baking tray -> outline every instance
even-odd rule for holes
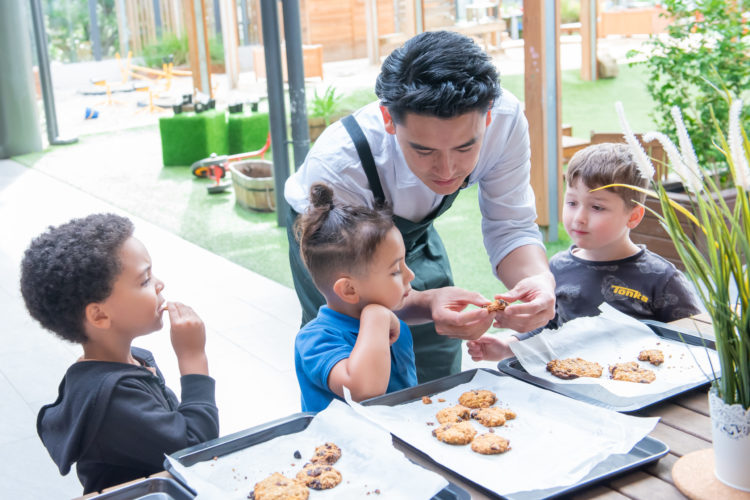
[[[187,467],[199,462],[206,461],[244,449],[280,436],[301,432],[308,427],[315,415],[311,412],[303,412],[295,414],[203,443],[173,453],[170,457]],[[470,500],[471,496],[466,490],[453,483],[449,483],[445,488],[432,497],[432,500]],[[169,461],[165,460],[164,465],[165,469],[194,494],[198,494],[187,483],[185,479],[174,469]]]
[[[192,490],[188,490],[176,481],[172,479],[160,477],[147,479],[103,494],[95,497],[96,500],[191,500],[195,498],[195,494]]]
[[[529,374],[523,367],[517,358],[513,357],[498,362],[498,369],[502,372],[513,377],[560,394],[604,408],[625,413],[634,412],[696,388],[706,386],[710,381],[702,381],[673,388],[664,392],[629,398],[623,398],[614,394],[595,384],[589,385],[557,383]],[[657,321],[649,320],[640,320],[645,324],[649,326],[658,336],[692,345],[704,346],[715,350],[715,342],[710,339],[700,337],[699,333]]]
[[[469,484],[491,498],[503,498],[511,500],[527,500],[559,497],[590,486],[611,477],[619,475],[659,459],[669,452],[669,447],[664,443],[647,435],[626,454],[612,455],[597,465],[589,474],[573,485],[540,490],[531,490],[503,496],[457,473],[448,467],[434,460],[428,455],[394,435],[396,441],[422,459],[435,465],[446,472],[448,476]],[[410,402],[448,390],[458,385],[470,382],[480,369],[498,376],[507,376],[492,369],[476,368],[409,388],[370,399],[362,402],[363,406],[378,405],[394,406]]]

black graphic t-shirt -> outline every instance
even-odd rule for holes
[[[575,245],[569,249],[558,253],[550,259],[550,268],[556,280],[556,316],[544,327],[554,329],[573,319],[584,316],[595,316],[599,314],[598,306],[605,302],[620,311],[638,319],[650,319],[667,322],[687,317],[701,312],[700,304],[692,286],[683,274],[673,264],[642,246],[640,252],[623,260],[601,262],[581,259],[574,254]],[[519,339],[528,338],[529,334],[520,334]],[[540,329],[531,334],[539,333]]]

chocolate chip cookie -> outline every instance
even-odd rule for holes
[[[465,445],[472,441],[477,432],[469,421],[465,421],[458,423],[444,423],[431,432],[437,439],[448,444],[461,445]]]
[[[441,409],[436,413],[436,418],[441,424],[446,423],[457,423],[469,419],[469,415],[470,409],[461,405],[457,405],[455,406]]]
[[[337,445],[331,442],[328,442],[323,445],[317,447],[313,456],[311,462],[315,464],[322,464],[333,465],[341,456],[341,450]]]
[[[610,374],[610,378],[616,380],[639,383],[650,383],[654,381],[656,377],[654,372],[648,369],[642,368],[634,361],[623,363],[618,363],[609,367]]]
[[[310,488],[317,490],[329,489],[338,485],[342,479],[341,473],[329,465],[309,463],[304,466],[302,470],[298,472],[296,478]]]
[[[459,399],[459,403],[464,406],[470,408],[485,408],[494,404],[497,399],[495,394],[488,390],[473,390],[462,393]]]
[[[495,312],[504,310],[508,304],[505,300],[497,299],[492,302],[481,307],[484,308],[489,312]]]
[[[290,479],[279,473],[277,471],[267,478],[255,484],[254,490],[250,493],[249,498],[256,500],[279,500],[283,499],[290,500],[306,500],[309,495],[309,490],[303,483],[295,479]]]
[[[638,356],[638,360],[643,361],[647,361],[656,366],[661,365],[664,361],[664,355],[662,351],[657,349],[652,349],[648,350],[642,350]]]
[[[602,372],[602,366],[597,363],[588,361],[578,357],[579,358],[555,359],[547,363],[546,368],[552,375],[562,379],[574,379],[580,377],[588,377],[597,378],[601,376]]]
[[[486,433],[478,436],[472,441],[471,448],[474,451],[478,453],[487,455],[504,453],[510,449],[509,441],[506,439],[493,433]]]
[[[506,421],[506,412],[504,409],[497,407],[491,407],[487,408],[475,409],[471,411],[471,417],[479,422],[486,427],[495,427],[504,425]]]

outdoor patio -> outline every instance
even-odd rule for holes
[[[207,349],[211,374],[217,381],[217,401],[220,411],[222,436],[299,411],[299,390],[293,367],[293,340],[299,326],[300,310],[294,291],[174,235],[162,227],[194,225],[194,231],[222,224],[223,212],[231,209],[233,196],[223,198],[206,213],[183,214],[184,221],[165,221],[169,216],[152,197],[148,185],[169,179],[169,169],[152,168],[160,154],[157,129],[153,128],[161,113],[137,112],[139,95],[117,96],[120,104],[105,104],[101,96],[84,96],[79,93],[92,73],[116,80],[120,69],[114,60],[53,67],[60,131],[67,135],[81,135],[86,142],[86,157],[68,154],[65,147],[56,148],[31,169],[11,160],[0,161],[0,251],[0,306],[4,319],[0,386],[8,419],[0,436],[0,456],[8,465],[0,471],[0,481],[10,498],[57,498],[77,496],[82,491],[74,472],[62,478],[36,435],[35,418],[40,405],[54,401],[58,385],[67,367],[80,355],[80,348],[57,339],[28,317],[18,287],[18,265],[29,240],[49,226],[94,212],[110,211],[130,216],[135,222],[137,235],[151,252],[155,273],[166,283],[165,297],[190,304],[205,321],[208,332]],[[325,80],[310,80],[308,90],[333,85],[343,93],[371,87],[379,69],[363,60],[325,63]],[[170,387],[179,388],[178,371],[166,329],[138,340],[137,345],[153,351]],[[511,43],[495,60],[503,75],[523,73],[523,45]],[[580,65],[580,45],[573,36],[562,48],[561,68],[573,69]],[[640,45],[644,38],[612,38],[604,47],[623,61],[628,50]],[[249,73],[241,76],[241,90],[247,95],[264,95],[264,83]],[[106,194],[112,187],[128,193],[134,211],[125,204],[112,205]],[[197,180],[185,197],[206,197],[204,185]],[[97,120],[84,120],[82,109],[97,106],[101,113]],[[495,367],[495,362],[475,363],[464,353],[463,369],[479,366]],[[132,167],[117,167],[125,154]],[[222,106],[229,93],[219,92]],[[220,76],[216,82],[220,91],[224,86]],[[250,258],[262,258],[262,248]],[[70,151],[82,151],[78,144]],[[262,405],[265,412],[254,411]],[[287,261],[284,255],[274,258]]]

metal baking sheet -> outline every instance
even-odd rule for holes
[[[316,413],[302,412],[222,437],[172,453],[171,458],[188,467],[197,463],[226,455],[281,436],[300,432],[307,428]],[[466,490],[451,482],[446,487],[435,495],[432,500],[470,500],[471,496]],[[174,470],[169,461],[165,459],[164,468],[192,492],[196,494],[181,475]]]
[[[678,387],[659,393],[630,398],[622,398],[595,384],[580,385],[576,384],[554,383],[528,373],[516,358],[512,357],[498,362],[498,369],[505,374],[532,384],[584,402],[608,409],[625,413],[634,412],[696,388],[708,385],[709,381],[699,382]],[[649,320],[641,320],[646,324],[660,337],[692,345],[703,346],[715,350],[715,342],[710,339],[700,337],[698,333],[657,321]]]
[[[434,460],[428,455],[395,436],[396,441],[422,459],[436,465],[449,476],[469,484],[491,498],[504,498],[512,500],[527,500],[559,497],[590,486],[611,477],[619,475],[659,459],[669,452],[669,447],[664,443],[649,436],[641,440],[629,453],[612,455],[592,469],[590,473],[577,483],[572,485],[541,490],[534,490],[515,493],[505,496],[499,494],[457,473],[450,468]],[[472,380],[478,370],[486,371],[498,376],[507,376],[492,369],[482,369],[469,370],[406,389],[363,401],[363,406],[378,405],[395,406],[420,399],[424,396],[431,396]]]
[[[167,478],[150,478],[95,497],[98,500],[191,500],[195,498],[195,493],[187,489],[173,479]]]

